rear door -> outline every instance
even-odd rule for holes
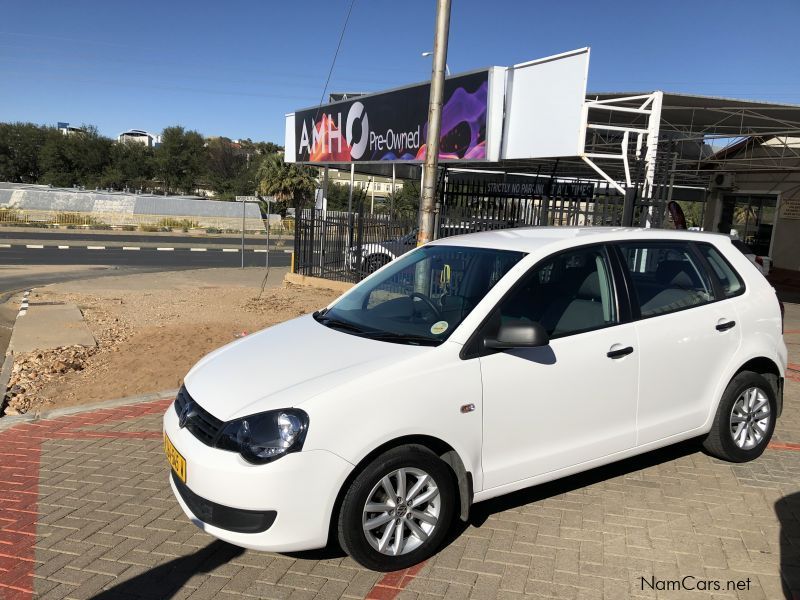
[[[645,444],[690,431],[703,425],[708,415],[720,374],[724,372],[736,353],[741,339],[734,299],[725,297],[707,270],[707,262],[689,241],[673,240],[666,242],[636,241],[617,244],[628,277],[639,345],[639,390],[637,428],[637,445]]]

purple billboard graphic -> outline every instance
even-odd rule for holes
[[[430,84],[421,84],[384,93],[363,96],[295,113],[295,154],[298,162],[334,162],[422,161],[425,157]],[[486,130],[488,99],[488,70],[446,79],[445,86],[439,156],[440,160],[486,160]]]

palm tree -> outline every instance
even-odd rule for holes
[[[265,195],[272,196],[279,202],[283,203],[284,208],[292,204],[298,208],[303,208],[309,200],[313,198],[314,191],[317,187],[315,177],[316,173],[315,169],[308,167],[285,162],[282,155],[277,153],[266,156],[259,167],[257,173],[258,193]]]

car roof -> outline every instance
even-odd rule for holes
[[[728,237],[722,234],[680,230],[671,230],[650,228],[599,227],[532,226],[480,232],[442,238],[430,243],[436,245],[462,246],[531,252],[553,245],[562,245],[565,240],[574,239],[576,245],[605,242],[633,240],[686,240],[703,241],[717,244],[722,240],[731,241]]]

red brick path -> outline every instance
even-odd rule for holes
[[[0,449],[0,597],[4,600],[29,600],[33,594],[33,579],[35,564],[35,553],[39,474],[42,443],[55,438],[68,439],[113,438],[158,439],[162,433],[153,431],[137,431],[91,430],[83,429],[104,424],[115,425],[131,419],[163,412],[171,399],[166,400],[102,410],[55,419],[22,424],[3,433]]]

